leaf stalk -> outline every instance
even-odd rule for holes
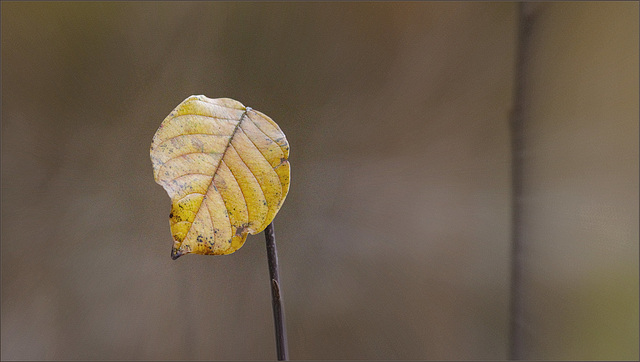
[[[277,357],[279,361],[283,361],[288,360],[288,351],[286,327],[284,315],[282,292],[280,287],[278,262],[275,235],[273,223],[270,223],[265,230],[265,234],[269,274],[270,273],[272,302],[273,309],[275,330]]]

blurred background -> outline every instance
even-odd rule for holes
[[[518,4],[505,2],[358,2],[237,2],[2,2],[2,130],[1,359],[119,360],[276,359],[264,235],[250,236],[239,252],[221,257],[191,255],[171,261],[170,199],[153,178],[149,150],[153,133],[173,108],[191,94],[233,98],[272,117],[286,134],[291,147],[292,184],[287,200],[275,220],[291,359],[508,359],[511,246],[511,145],[509,123],[514,104],[518,34]],[[525,63],[522,214],[521,307],[523,359],[638,359],[638,96],[638,2],[547,2],[528,6],[533,20]]]

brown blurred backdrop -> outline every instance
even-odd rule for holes
[[[271,116],[284,130],[291,145],[292,190],[275,221],[292,359],[507,359],[510,273],[511,167],[509,120],[513,102],[518,24],[516,3],[406,2],[386,3],[66,2],[2,2],[2,235],[1,359],[275,359],[274,335],[263,235],[252,236],[237,253],[222,257],[187,256],[176,261],[170,260],[169,198],[153,179],[149,152],[150,140],[163,118],[189,94],[234,98]],[[525,359],[638,359],[638,2],[537,3],[526,67],[524,161],[522,282]]]

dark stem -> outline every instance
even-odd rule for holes
[[[277,252],[273,223],[270,223],[265,230],[266,243],[268,263],[271,285],[272,302],[274,317],[277,357],[279,361],[288,360],[288,352],[286,328],[284,317],[283,300],[280,286],[278,265]]]

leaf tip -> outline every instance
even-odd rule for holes
[[[171,259],[174,260],[178,259],[180,256],[184,255],[184,252],[183,252],[178,249],[172,248],[171,255]]]

